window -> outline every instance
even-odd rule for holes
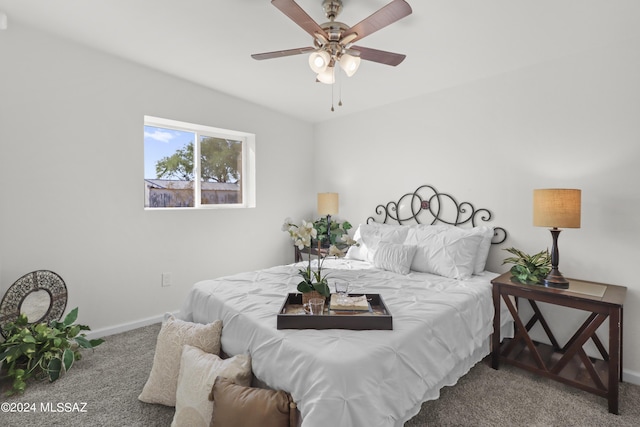
[[[144,116],[144,208],[216,208],[255,207],[255,135],[251,134],[153,117]]]

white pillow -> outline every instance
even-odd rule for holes
[[[182,348],[185,344],[195,346],[208,353],[218,354],[220,350],[220,340],[222,328],[222,321],[218,320],[207,325],[188,322],[176,319],[173,315],[169,315],[163,324],[158,336],[152,367],[149,377],[138,399],[147,403],[155,403],[170,406],[176,406],[176,393]]]
[[[494,231],[493,227],[487,226],[479,226],[472,229],[473,230],[482,236],[474,264],[473,274],[480,274],[484,271],[494,235]]]
[[[411,264],[416,251],[416,246],[412,246],[394,243],[381,242],[378,247],[374,255],[373,263],[376,268],[378,268],[404,275],[409,273]]]
[[[182,350],[176,395],[176,410],[171,427],[209,427],[213,414],[213,403],[209,399],[215,380],[219,376],[226,378],[241,386],[249,386],[251,382],[251,359],[249,355],[238,355],[228,359],[221,359],[218,355],[206,353],[198,348],[186,344]]]
[[[362,238],[360,232],[360,230],[363,225],[364,224],[360,224],[357,228],[353,235],[353,239],[357,244],[350,247],[349,248],[345,257],[347,259],[364,260],[364,256],[362,254]]]
[[[426,226],[414,226],[404,244],[411,245],[416,245],[417,249],[411,265],[411,270],[435,274],[450,278],[465,280],[473,274],[477,254],[482,237],[477,231],[444,225]]]
[[[352,246],[348,252],[346,258],[367,261],[373,263],[373,258],[380,242],[399,243],[403,243],[406,238],[409,228],[408,226],[389,224],[372,223],[370,224],[360,224],[354,235],[354,239],[360,246]]]
[[[454,226],[446,224],[437,224],[433,225],[429,224],[415,224],[410,226],[404,243],[411,245],[424,245],[425,240],[427,240],[431,236],[438,233],[454,228]]]

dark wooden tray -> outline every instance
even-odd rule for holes
[[[329,309],[327,304],[323,315],[311,315],[306,313],[302,304],[302,293],[289,293],[286,298],[277,316],[277,329],[340,329],[363,330],[392,330],[392,316],[380,294],[366,294],[372,311],[366,312],[337,312]],[[363,294],[350,294],[350,296],[358,296]]]

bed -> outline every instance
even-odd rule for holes
[[[329,281],[344,280],[350,283],[352,293],[379,293],[393,315],[393,330],[276,329],[277,315],[287,293],[296,292],[301,264],[284,265],[195,283],[185,300],[180,316],[184,320],[206,324],[220,318],[223,322],[222,349],[229,355],[250,353],[254,376],[268,386],[290,392],[300,411],[303,427],[328,426],[399,426],[419,412],[422,402],[438,398],[441,387],[452,385],[488,354],[494,312],[490,281],[499,274],[483,271],[486,260],[482,244],[501,243],[506,239],[506,230],[479,224],[492,220],[492,214],[486,209],[476,209],[468,202],[458,203],[455,198],[427,184],[393,202],[377,206],[375,215],[359,226],[355,236],[361,245],[351,249],[345,258],[325,259],[323,269],[328,272]],[[440,257],[450,258],[473,252],[472,264],[453,273],[440,265],[411,265],[410,271],[399,272],[394,268],[380,268],[378,253],[398,242],[403,246],[417,246],[416,260],[420,254],[430,260]],[[448,249],[453,240],[445,237],[481,233],[483,237],[477,246],[467,242],[453,252],[434,247],[435,242]],[[511,316],[502,307],[502,336],[511,335]],[[426,240],[430,241],[426,249],[419,246]]]

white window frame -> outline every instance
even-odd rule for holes
[[[186,210],[199,209],[222,209],[255,208],[256,204],[255,143],[255,134],[212,127],[145,115],[144,120],[144,126],[151,126],[195,133],[194,150],[194,207],[145,207],[144,210],[171,210],[182,209]],[[242,203],[226,204],[201,204],[201,183],[200,174],[201,170],[200,159],[200,138],[201,134],[205,136],[238,141],[242,142],[242,169],[241,173],[242,187]]]

